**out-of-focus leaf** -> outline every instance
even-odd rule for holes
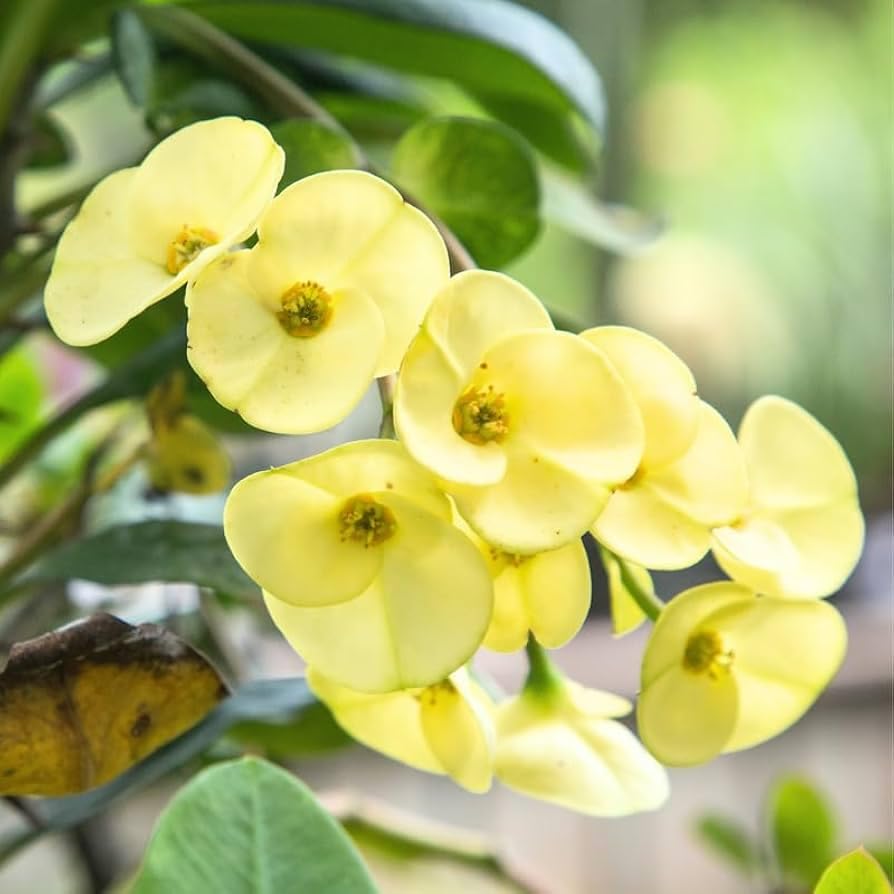
[[[31,804],[31,809],[40,820],[39,826],[28,828],[0,842],[0,864],[22,848],[46,833],[65,831],[74,827],[108,808],[115,801],[150,785],[199,756],[238,722],[250,720],[278,721],[286,722],[297,713],[317,702],[303,678],[257,680],[244,685],[236,693],[222,701],[198,724],[123,774],[102,787],[80,795],[57,799],[48,799]]]
[[[30,169],[39,169],[56,167],[66,164],[71,158],[73,147],[71,140],[63,126],[50,114],[45,114],[38,117],[35,122],[31,134],[29,152],[26,166]]]
[[[563,174],[547,168],[542,171],[543,202],[542,215],[568,232],[599,247],[621,254],[632,254],[647,248],[661,236],[665,228],[662,220],[623,206],[603,203],[594,198],[586,187]]]
[[[862,848],[858,849],[837,859],[823,873],[815,889],[815,894],[889,894],[892,890],[884,871],[877,861]]]
[[[18,447],[39,424],[44,394],[44,386],[35,362],[26,346],[20,346],[0,359],[0,463]]]
[[[83,579],[106,585],[135,584],[154,581],[175,582],[190,582],[233,596],[249,599],[258,598],[258,588],[245,574],[230,554],[220,526],[171,521],[149,521],[109,528],[79,540],[66,542],[44,556],[24,577],[29,581]]]
[[[209,662],[172,633],[156,625],[132,626],[109,615],[100,613],[71,626],[13,646],[0,679],[0,795],[61,795],[85,791],[109,781],[201,720],[226,693],[225,685]]]
[[[426,114],[425,110],[410,103],[366,95],[335,92],[316,93],[316,100],[353,135],[360,140],[395,140]]]
[[[111,37],[112,54],[116,71],[128,96],[136,106],[147,108],[153,96],[156,53],[152,37],[136,13],[126,8],[116,12],[112,20]]]
[[[788,777],[780,780],[769,792],[768,815],[771,843],[780,871],[786,880],[812,888],[835,855],[837,833],[836,822],[829,804],[810,782],[800,777]]]
[[[289,892],[312,894],[376,894],[376,888],[349,838],[303,784],[280,768],[252,757],[209,767],[187,784],[161,815],[131,894],[194,894],[203,890],[220,894],[278,894]]]
[[[871,844],[866,847],[867,850],[883,869],[889,881],[894,883],[894,848],[889,844],[880,845],[878,844]]]
[[[303,177],[327,170],[356,168],[361,166],[361,159],[357,149],[349,137],[326,125],[311,119],[290,119],[271,125],[270,132],[286,153],[286,163],[283,177],[280,183],[280,191]]]
[[[286,758],[307,755],[320,754],[351,745],[354,741],[336,722],[328,708],[323,703],[319,702],[295,713],[292,717],[278,721],[247,721],[236,726],[230,732],[231,737],[241,744],[253,746],[262,749],[264,754],[273,758]]]
[[[699,838],[708,849],[746,876],[750,876],[760,865],[760,853],[758,847],[749,834],[741,825],[725,816],[710,814],[702,817],[697,822],[696,831]]]
[[[157,102],[150,110],[149,119],[154,130],[161,135],[165,135],[195,122],[209,118],[230,115],[251,119],[261,118],[258,106],[246,92],[234,84],[218,79],[205,78],[191,83],[179,92]]]
[[[409,130],[396,146],[392,161],[392,172],[396,181],[449,226],[482,267],[500,267],[520,254],[535,239],[539,226],[539,185],[535,159],[527,144],[514,132],[500,124],[479,119],[451,117],[425,119]]]
[[[605,110],[601,81],[587,58],[570,37],[539,14],[504,0],[339,0],[245,2],[241,0],[192,0],[187,6],[210,21],[240,38],[266,43],[323,50],[418,74],[448,78],[475,94],[512,97],[550,106],[567,113],[576,108],[596,131],[603,128]]]

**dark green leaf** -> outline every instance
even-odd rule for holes
[[[241,744],[255,746],[272,758],[285,758],[323,753],[352,744],[354,740],[337,724],[328,708],[321,702],[309,707],[287,722],[250,721],[240,724],[233,729],[230,735]]]
[[[309,119],[290,119],[272,125],[270,130],[274,138],[282,147],[286,155],[285,170],[280,185],[280,190],[303,177],[326,170],[344,169],[360,167],[361,160],[354,144],[347,136],[322,123]]]
[[[769,796],[769,812],[770,838],[780,871],[785,879],[811,888],[835,855],[837,832],[835,819],[826,800],[808,780],[797,777],[781,779],[772,789]]]
[[[30,148],[27,163],[28,169],[37,169],[57,167],[65,164],[71,159],[73,146],[69,136],[64,127],[50,114],[43,114],[35,120],[31,135]]]
[[[705,815],[699,819],[696,828],[698,836],[705,846],[718,856],[734,866],[741,873],[749,877],[760,864],[760,858],[758,849],[748,832],[737,823],[723,816],[717,815]]]
[[[153,581],[190,582],[233,596],[254,599],[258,597],[258,588],[244,573],[233,558],[225,541],[222,527],[169,520],[165,521],[149,521],[109,528],[78,540],[66,542],[45,556],[25,575],[28,581],[83,579],[106,585],[136,584]]]
[[[890,894],[891,887],[882,868],[874,858],[863,849],[860,848],[834,861],[823,873],[815,889],[815,894]]]
[[[201,120],[228,115],[254,119],[261,117],[260,109],[246,92],[234,84],[218,79],[205,78],[190,83],[177,93],[158,100],[149,110],[148,117],[150,125],[160,135],[164,135]]]
[[[301,782],[280,768],[252,757],[207,768],[186,785],[162,814],[146,852],[143,867],[132,890],[133,894],[193,894],[205,891],[220,894],[353,894],[375,894],[376,889],[350,839]]]
[[[512,97],[551,106],[562,111],[578,110],[597,130],[603,129],[604,101],[600,79],[579,47],[562,31],[539,14],[504,0],[339,0],[245,2],[241,0],[193,0],[188,5],[210,21],[241,38],[265,43],[324,50],[413,73],[451,79],[475,94]]]
[[[113,59],[116,71],[129,98],[139,107],[146,108],[151,101],[153,90],[156,53],[153,41],[151,36],[136,13],[126,8],[116,12],[112,20],[111,38]]]
[[[325,109],[334,117],[358,140],[395,140],[426,114],[424,109],[407,102],[357,94],[326,92],[316,94],[316,98]]]
[[[520,254],[535,238],[539,228],[539,186],[535,159],[527,144],[511,130],[494,122],[470,118],[445,117],[425,119],[409,130],[396,146],[392,161],[392,172],[395,180],[449,226],[482,267],[500,267]]]
[[[242,687],[233,695],[223,701],[197,725],[106,785],[81,795],[56,799],[47,799],[30,806],[40,821],[40,828],[31,828],[8,838],[0,844],[0,864],[22,848],[46,833],[63,831],[74,827],[106,809],[117,800],[152,784],[202,754],[235,724],[242,721],[257,720],[289,722],[299,712],[317,702],[302,678],[254,681]]]

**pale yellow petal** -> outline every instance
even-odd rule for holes
[[[846,455],[834,437],[812,416],[796,404],[777,396],[766,396],[755,401],[745,414],[739,432],[739,440],[745,455],[753,505],[762,509],[781,510],[805,508],[843,502],[846,498],[856,499],[856,479]]]
[[[273,197],[284,168],[284,153],[263,125],[233,117],[222,117],[193,124],[176,132],[157,145],[147,156],[138,169],[132,185],[128,232],[135,250],[145,258],[163,267],[166,262],[168,246],[184,226],[209,230],[219,237],[218,243],[205,251],[182,272],[194,277],[201,265],[244,239],[254,231],[258,219]]]
[[[576,336],[563,332],[533,330],[508,336],[497,342],[484,353],[482,362],[469,381],[476,388],[491,388],[505,396],[509,431],[504,445],[517,444],[586,480],[609,485],[626,481],[636,470],[642,456],[644,438],[641,418],[630,391],[601,352]]]
[[[251,262],[251,252],[242,252],[223,259],[205,271],[191,288],[187,300],[189,311],[188,335],[190,363],[218,401],[256,427],[273,432],[295,434],[322,431],[345,419],[371,384],[385,335],[381,315],[375,305],[362,293],[352,291],[336,292],[331,322],[315,336],[304,338],[290,336],[253,289],[246,274]]]
[[[796,722],[812,704],[840,667],[846,651],[847,632],[840,614],[828,603],[810,600],[761,597],[755,600],[721,609],[706,621],[707,625],[722,631],[725,640],[734,653],[732,672],[737,687],[739,707],[735,729],[724,750],[733,751],[751,747],[776,735]]]
[[[505,472],[506,462],[504,452],[498,444],[476,445],[464,440],[455,430],[452,420],[454,405],[464,389],[465,383],[426,333],[421,331],[411,344],[402,364],[394,398],[394,421],[397,434],[415,459],[443,478],[465,484],[480,485],[498,482]]]
[[[382,567],[383,557],[381,547],[367,547],[354,541],[342,541],[337,517],[343,501],[289,474],[287,470],[274,469],[252,475],[237,483],[229,495],[224,512],[224,532],[233,555],[251,578],[282,601],[301,606],[322,606],[350,600],[367,589]]]
[[[569,679],[564,679],[563,694],[566,704],[565,711],[569,710],[576,716],[592,719],[611,719],[627,716],[634,709],[630,701],[614,693],[586,687]]]
[[[620,637],[638,628],[645,621],[646,616],[624,583],[619,562],[606,549],[601,549],[600,553],[607,576],[613,633],[614,637]],[[646,569],[628,561],[627,565],[639,586],[648,592],[654,594],[654,588],[651,577]]]
[[[44,292],[44,301],[48,320],[56,335],[69,345],[90,345],[104,340],[120,329],[132,318],[182,285],[186,277],[171,277],[164,268],[137,255],[127,238],[127,210],[136,169],[130,168],[109,175],[91,191],[78,213],[66,228],[57,246],[53,267]]]
[[[558,548],[580,537],[593,523],[608,499],[608,492],[542,457],[518,450],[507,452],[508,463],[506,473],[500,483],[479,488],[463,487],[444,482],[445,490],[454,497],[458,510],[477,533],[490,544],[510,553],[530,554]]]
[[[493,771],[495,743],[493,723],[487,704],[487,697],[468,676],[467,670],[461,669],[446,680],[423,691],[419,698],[420,723],[428,746],[449,775],[460,785],[470,791],[482,793],[490,788]]]
[[[513,333],[530,329],[552,329],[553,325],[547,311],[536,297],[522,285],[504,274],[483,270],[473,270],[458,273],[437,296],[431,306],[424,323],[424,329],[463,382],[470,377],[481,361],[484,353],[499,340]]]
[[[643,687],[637,705],[637,724],[640,737],[651,753],[664,764],[671,766],[687,766],[706,762],[724,750],[735,729],[738,712],[737,687],[731,675],[725,674],[715,680],[704,674],[695,674],[684,670],[681,663],[665,670]]]
[[[483,638],[492,608],[492,586],[489,573],[475,546],[460,531],[392,494],[375,494],[376,499],[387,503],[397,516],[397,533],[384,544],[383,571],[363,594],[348,602],[320,609],[296,608],[266,595],[266,602],[274,621],[299,654],[328,677],[342,685],[364,692],[380,692],[431,685],[445,678],[469,659]]]
[[[500,652],[514,652],[524,647],[528,638],[530,621],[522,589],[522,581],[519,567],[506,563],[503,569],[494,579],[494,606],[492,616],[483,643],[486,648]]]
[[[688,367],[663,343],[639,330],[620,326],[604,326],[582,331],[581,337],[600,349],[608,358],[632,392],[642,416],[645,429],[645,446],[642,464],[646,469],[657,468],[676,459],[686,451],[695,437],[699,420],[699,402],[696,396],[696,383]]]
[[[418,694],[410,691],[376,694],[357,692],[342,686],[327,678],[314,668],[308,668],[307,681],[312,691],[329,708],[339,725],[357,741],[393,759],[420,770],[438,774],[446,772],[431,750],[421,728]]]

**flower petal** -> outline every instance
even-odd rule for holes
[[[314,668],[308,668],[307,681],[312,691],[329,708],[339,725],[357,741],[393,759],[420,770],[443,775],[444,769],[429,747],[420,725],[420,710],[417,693],[408,691],[379,694],[357,692],[342,686],[327,678]]]
[[[394,421],[397,434],[415,459],[441,477],[464,484],[481,485],[499,481],[505,472],[506,458],[499,444],[476,445],[464,440],[454,429],[452,418],[454,406],[464,387],[464,382],[424,330],[413,341],[404,359],[398,379],[394,402]]]
[[[696,396],[696,383],[688,367],[662,342],[636,329],[620,326],[603,326],[583,331],[580,336],[605,354],[632,392],[643,419],[645,431],[645,446],[642,463],[646,469],[656,468],[674,460],[685,452],[695,437],[699,421],[699,402]]]
[[[189,361],[217,400],[256,427],[273,432],[294,434],[323,431],[343,420],[357,404],[372,382],[384,339],[383,321],[375,305],[362,293],[354,291],[337,292],[332,319],[326,328],[313,337],[300,338],[287,335],[272,311],[265,306],[246,276],[251,263],[251,251],[224,258],[204,271],[190,289],[187,299],[188,314]]]
[[[486,648],[500,652],[514,652],[524,647],[529,636],[530,622],[522,588],[520,568],[507,563],[494,580],[494,607],[490,623],[482,644]]]
[[[265,594],[265,600],[275,623],[293,646],[311,665],[339,684],[364,692],[381,692],[432,685],[446,677],[469,659],[483,638],[492,610],[492,585],[487,569],[475,546],[459,531],[393,494],[376,494],[376,499],[386,502],[398,518],[397,534],[385,543],[382,572],[364,593],[351,601],[325,608],[296,608]]]
[[[622,577],[620,564],[612,554],[603,548],[599,550],[606,573],[608,584],[613,636],[620,637],[638,628],[645,621],[646,616],[625,585]],[[651,577],[646,569],[628,561],[628,567],[641,587],[654,595],[654,588]]]
[[[112,174],[101,181],[89,194],[78,213],[66,228],[58,244],[53,267],[44,292],[44,300],[48,320],[57,336],[65,343],[78,346],[95,344],[114,334],[132,318],[182,285],[186,277],[171,277],[164,268],[137,255],[127,239],[127,210],[136,169],[130,168]]]
[[[250,577],[285,603],[302,606],[325,606],[353,599],[368,588],[381,569],[383,560],[382,549],[342,540],[337,519],[343,501],[295,477],[287,468],[255,473],[237,483],[231,492],[224,509],[224,529],[228,544],[234,556]]]
[[[176,132],[157,145],[142,162],[133,181],[129,213],[129,235],[135,250],[146,259],[164,267],[169,246],[183,226],[207,229],[218,235],[221,241],[201,254],[204,262],[241,241],[253,232],[259,217],[273,197],[284,168],[285,154],[262,124],[233,117],[221,117],[195,123]],[[193,277],[197,272],[195,260],[190,266]]]

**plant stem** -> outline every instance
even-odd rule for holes
[[[656,595],[645,590],[637,581],[625,559],[607,550],[618,564],[623,585],[645,615],[652,621],[656,621],[665,607],[665,603]]]
[[[524,689],[543,695],[551,693],[561,686],[563,677],[554,665],[543,648],[536,640],[534,636],[530,634],[526,646],[526,652],[529,668]]]

